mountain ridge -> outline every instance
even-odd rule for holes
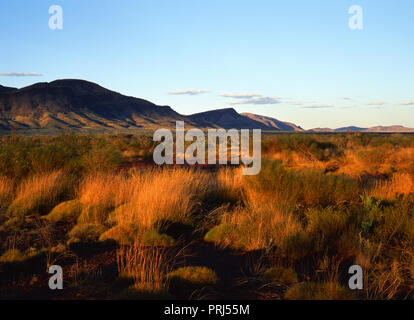
[[[414,128],[409,128],[399,125],[393,125],[391,126],[377,126],[366,128],[353,126],[337,128],[338,129],[326,128],[316,128],[308,130],[310,132],[316,132],[325,133],[332,132],[332,133],[339,132],[337,133],[344,132],[357,132],[380,133],[414,133]]]
[[[50,82],[42,82],[18,89],[0,86],[0,130],[8,132],[12,131],[35,133],[51,130],[59,131],[63,130],[82,131],[129,131],[139,129],[152,129],[158,127],[174,127],[176,121],[185,121],[188,127],[239,129],[258,129],[273,131],[281,131],[278,127],[265,124],[238,113],[233,108],[213,110],[186,116],[178,113],[169,106],[160,106],[146,100],[123,95],[105,88],[95,83],[83,80],[71,79],[63,79]]]
[[[146,100],[129,96],[110,90],[92,82],[76,79],[60,79],[50,82],[40,82],[21,88],[8,87],[0,85],[0,134],[8,134],[12,132],[27,134],[50,133],[56,133],[66,130],[78,132],[133,132],[139,129],[147,129],[151,130],[161,127],[174,128],[177,121],[185,121],[187,127],[237,129],[260,129],[264,131],[283,132],[345,132],[349,131],[378,132],[414,132],[414,129],[397,126],[379,126],[370,128],[346,127],[336,129],[324,128],[317,128],[306,131],[301,127],[289,122],[284,122],[271,117],[249,113],[239,113],[233,108],[228,108],[212,110],[189,115],[183,115],[177,112],[169,106],[160,106]]]

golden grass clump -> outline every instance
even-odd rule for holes
[[[118,272],[131,278],[134,280],[134,286],[128,290],[131,291],[135,291],[137,298],[151,298],[151,296],[158,296],[163,294],[168,291],[168,283],[166,276],[171,270],[171,259],[169,258],[165,249],[161,248],[143,247],[137,242],[131,246],[124,246],[117,250],[117,258]]]
[[[70,185],[68,179],[67,180],[63,171],[56,171],[51,173],[33,176],[24,181],[17,189],[17,193],[16,197],[8,209],[8,215],[11,216],[15,215],[22,216],[32,214],[47,214],[54,206],[58,204],[64,195],[69,192]]]
[[[216,178],[216,185],[214,189],[218,199],[224,202],[236,202],[241,200],[243,196],[244,186],[244,182],[242,172],[242,168],[237,168],[233,169],[227,167],[218,171]]]
[[[188,223],[191,219],[191,215],[201,203],[202,198],[207,190],[207,175],[199,172],[193,172],[186,170],[156,170],[144,173],[136,173],[130,178],[129,183],[132,190],[125,202],[130,205],[123,207],[114,218],[118,225],[127,224],[136,224],[142,229],[148,230],[154,227],[158,227],[156,223],[161,223],[167,221]]]
[[[369,195],[377,198],[384,199],[391,199],[400,194],[406,195],[414,193],[414,176],[408,173],[397,173],[392,176],[392,178],[388,180],[378,180],[374,185],[368,192]]]
[[[111,211],[116,207],[124,203],[129,196],[130,192],[132,191],[130,181],[124,174],[104,173],[94,173],[84,178],[80,186],[78,193],[79,200],[82,206],[82,212],[78,221],[81,223],[101,223],[105,222],[110,211]]]
[[[205,236],[205,240],[209,242],[215,242],[221,245],[250,251],[262,249],[270,247],[274,245],[281,245],[289,238],[301,232],[303,228],[301,223],[289,208],[273,203],[264,203],[260,201],[250,203],[245,207],[238,207],[222,216],[220,225],[209,231]]]
[[[12,179],[5,177],[0,177],[0,208],[4,208],[8,206],[12,200],[14,195],[14,182]]]
[[[173,290],[181,290],[185,288],[201,288],[207,286],[215,286],[219,283],[219,279],[216,273],[211,269],[207,267],[195,266],[191,266],[187,267],[182,267],[175,270],[171,272],[167,275],[168,280],[170,281],[170,285]]]

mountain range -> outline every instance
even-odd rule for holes
[[[185,121],[187,127],[237,129],[253,129],[257,128],[266,131],[305,132],[301,127],[289,122],[283,122],[273,118],[249,113],[240,114],[232,108],[215,110],[189,115],[181,115],[168,106],[160,106],[145,100],[120,94],[102,87],[97,84],[83,80],[66,79],[34,84],[20,89],[2,86],[0,84],[0,134],[8,134],[12,131],[23,134],[56,133],[62,130],[80,132],[133,132],[139,129],[147,129],[152,130],[159,127],[174,127],[176,121]],[[410,129],[399,126],[387,127],[363,128],[352,127],[336,129],[313,129],[312,132],[333,132],[356,131],[385,132],[414,132],[414,129]]]

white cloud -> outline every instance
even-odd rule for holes
[[[38,76],[42,76],[42,74],[36,73],[31,73],[15,72],[8,72],[6,73],[0,73],[0,76],[10,76],[23,77]]]
[[[179,90],[168,92],[168,94],[173,95],[198,95],[203,94],[211,92],[207,90],[198,90],[190,89],[188,90]]]
[[[404,102],[398,103],[396,104],[398,105],[403,105],[405,106],[414,105],[414,101],[413,100],[409,100]]]
[[[384,105],[388,103],[386,102],[381,101],[379,102],[371,102],[367,103],[367,105],[376,106]]]
[[[280,102],[279,98],[275,97],[256,97],[258,98],[243,99],[236,101],[230,101],[229,104],[234,105],[244,104],[259,105],[270,105],[279,104]]]
[[[262,96],[256,93],[243,93],[239,94],[235,93],[223,93],[225,94],[220,94],[220,96],[228,98],[239,99],[249,99],[259,97],[261,97]]]
[[[329,108],[331,108],[335,106],[331,104],[315,104],[313,105],[303,106],[303,108],[312,109]]]

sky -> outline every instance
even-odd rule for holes
[[[321,127],[335,128],[352,125],[363,127],[382,125],[402,125],[414,128],[414,1],[410,0],[283,0],[86,0],[0,0],[0,84],[4,86],[22,87],[38,82],[48,82],[58,79],[72,78],[88,80],[120,93],[145,99],[160,105],[169,105],[179,113],[189,114],[216,109],[233,107],[239,112],[251,112],[295,123],[306,129]],[[49,8],[54,5],[62,7],[63,29],[51,29]],[[362,8],[363,29],[350,29],[349,22],[356,12],[350,14],[349,10],[354,4]]]

